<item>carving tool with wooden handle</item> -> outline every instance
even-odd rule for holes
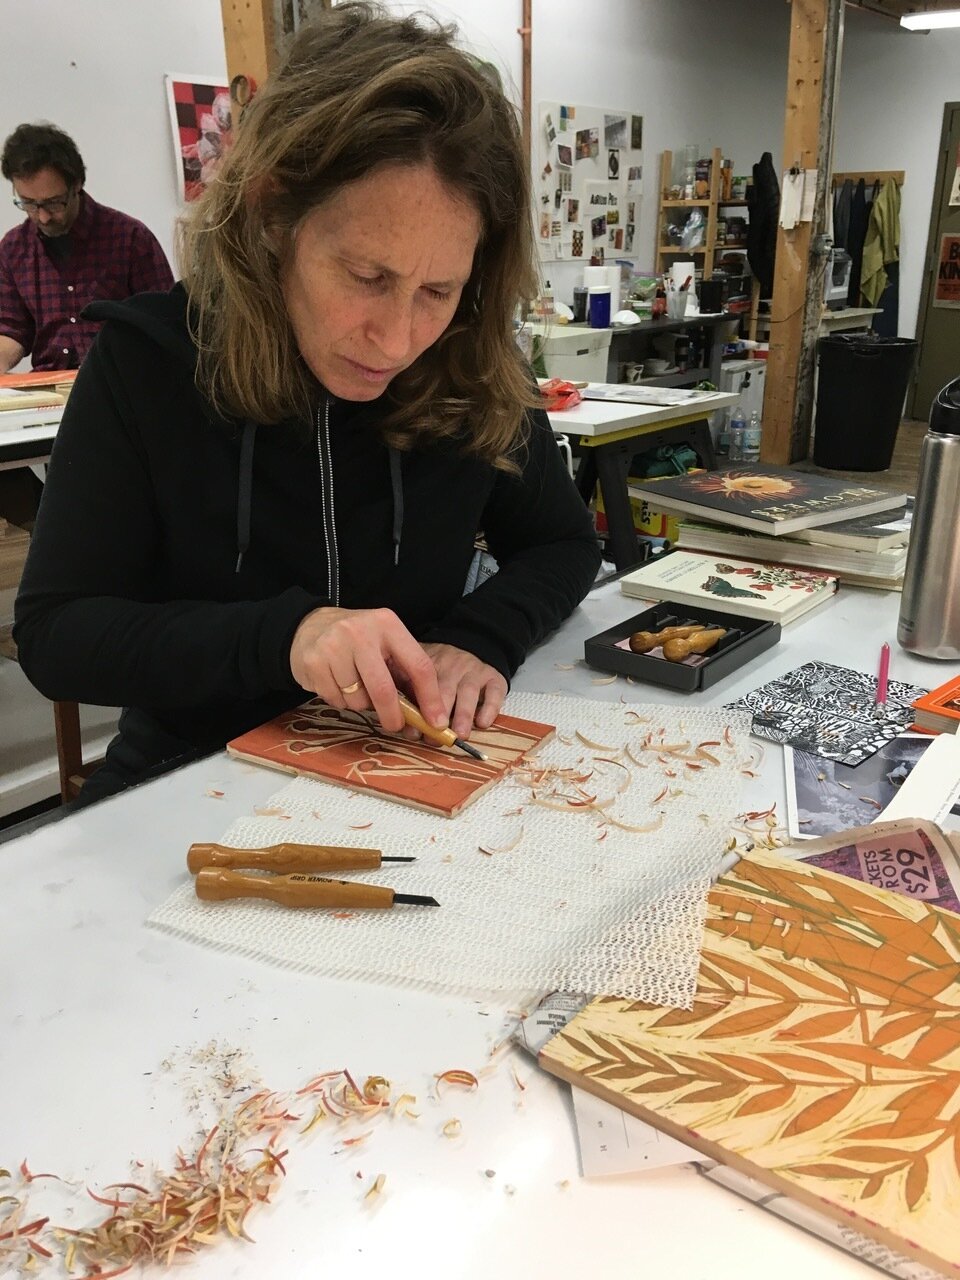
[[[232,870],[245,869],[265,870],[280,874],[350,870],[378,869],[384,862],[413,862],[415,858],[398,856],[384,857],[379,849],[285,843],[254,849],[241,849],[214,843],[193,843],[188,850],[187,865],[191,874],[196,874],[204,867],[214,866]]]
[[[666,640],[663,645],[663,651],[664,657],[673,662],[680,662],[694,654],[704,654],[716,645],[727,634],[725,629],[718,628],[702,630],[687,638],[674,638]]]
[[[663,644],[667,640],[675,638],[686,638],[705,629],[704,624],[668,626],[656,632],[646,631],[639,631],[630,636],[629,646],[632,651],[638,653],[645,653]]]
[[[485,762],[486,758],[480,751],[457,736],[451,728],[439,729],[429,724],[416,706],[402,695],[398,695],[401,708],[406,724],[419,730],[422,735],[436,745],[455,746],[481,761]]]
[[[197,897],[207,901],[218,901],[242,898],[266,899],[288,907],[333,907],[349,909],[389,909],[398,904],[430,906],[440,906],[434,897],[397,893],[390,888],[346,881],[330,880],[322,877],[302,874],[266,876],[246,873],[209,865],[198,871],[195,882]]]

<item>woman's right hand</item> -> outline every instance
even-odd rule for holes
[[[304,616],[295,632],[290,651],[290,667],[294,678],[303,689],[321,696],[329,705],[359,711],[373,708],[386,732],[399,733],[405,725],[399,704],[395,672],[429,723],[442,729],[448,722],[433,661],[390,609],[353,610],[323,606]]]

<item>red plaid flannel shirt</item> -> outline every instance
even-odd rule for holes
[[[81,319],[81,311],[88,303],[98,299],[121,300],[140,292],[169,290],[174,283],[170,267],[157,240],[142,222],[96,202],[82,191],[80,212],[70,230],[71,251],[61,263],[49,254],[40,231],[28,219],[0,239],[0,333],[18,342],[31,355],[34,369],[77,369],[92,343],[100,324]]]

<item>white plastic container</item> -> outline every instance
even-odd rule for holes
[[[544,365],[548,376],[563,378],[572,381],[607,381],[609,355],[612,333],[611,329],[595,329],[533,322],[528,325],[535,336],[543,341]]]

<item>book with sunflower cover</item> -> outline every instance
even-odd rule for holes
[[[824,572],[751,561],[735,560],[705,552],[678,550],[661,555],[621,578],[621,591],[628,596],[680,605],[713,606],[729,613],[786,624],[828,601],[837,590],[838,577]]]
[[[788,535],[802,529],[831,524],[905,506],[906,494],[886,491],[872,486],[779,467],[745,463],[710,471],[695,472],[630,484],[631,494],[647,502],[652,508],[681,512],[701,520],[777,535]]]
[[[540,1050],[539,1061],[547,1070],[646,1121],[720,1162],[939,1272],[955,1274],[960,1260],[960,990],[960,917],[932,903],[878,888],[762,850],[754,850],[716,883],[709,893],[699,976],[692,1009],[679,1011],[613,997],[597,997]]]

